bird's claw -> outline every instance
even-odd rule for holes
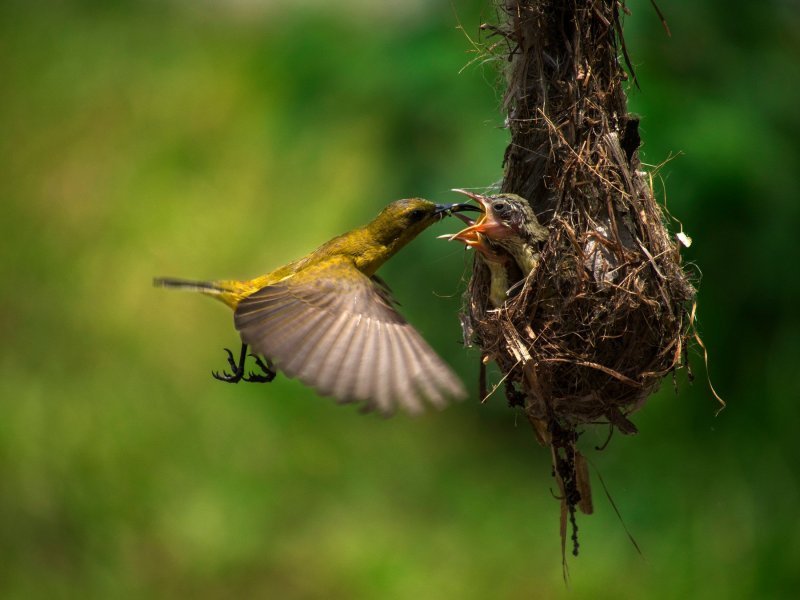
[[[261,369],[263,373],[256,373],[251,371],[244,379],[245,381],[259,383],[267,383],[273,381],[277,374],[272,364],[269,360],[265,361],[255,354],[249,354],[254,360],[257,366]]]
[[[262,371],[262,373],[250,372],[245,376],[244,366],[247,356],[247,345],[243,345],[240,354],[238,363],[234,358],[233,352],[227,348],[224,349],[227,355],[227,361],[233,373],[212,371],[212,376],[217,380],[229,383],[237,383],[241,381],[260,383],[271,382],[276,377],[277,373],[269,360],[264,361],[259,357],[253,354],[249,355],[254,358],[256,364]]]
[[[227,348],[223,348],[227,354],[227,360],[231,368],[234,372],[234,375],[240,368],[240,367],[235,360],[232,351]]]
[[[242,378],[242,374],[240,373],[229,374],[227,371],[223,371],[220,373],[216,371],[212,371],[212,375],[215,379],[229,383],[238,383]]]
[[[238,383],[243,377],[244,372],[243,365],[243,361],[242,359],[238,365],[234,358],[232,351],[227,348],[223,348],[227,354],[227,360],[233,373],[212,371],[212,376],[217,380],[229,383]]]
[[[276,374],[275,372],[271,372],[264,374],[259,374],[252,372],[242,379],[247,382],[258,383],[268,383],[274,380]]]

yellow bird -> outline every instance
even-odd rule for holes
[[[154,279],[155,286],[192,290],[217,298],[233,309],[235,326],[240,334],[242,345],[238,363],[226,348],[232,373],[213,373],[215,378],[232,383],[242,380],[260,382],[273,380],[276,368],[289,377],[295,377],[325,396],[331,396],[340,402],[363,402],[365,409],[390,414],[399,407],[411,413],[422,412],[425,400],[438,408],[444,407],[449,399],[458,399],[467,395],[460,380],[396,309],[388,287],[375,273],[379,267],[427,227],[449,214],[479,208],[466,204],[439,205],[417,198],[392,202],[370,223],[334,238],[302,258],[252,280],[227,280],[200,282],[169,278]],[[248,346],[263,374],[243,375]]]

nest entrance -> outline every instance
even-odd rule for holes
[[[512,138],[504,158],[505,173],[500,191],[515,193],[527,199],[551,235],[540,249],[541,260],[501,308],[493,308],[489,301],[489,270],[477,256],[464,309],[465,337],[480,347],[485,358],[494,360],[505,375],[510,402],[522,405],[541,442],[551,449],[562,500],[562,541],[568,517],[574,524],[575,508],[591,511],[586,462],[575,447],[579,429],[586,424],[606,423],[626,434],[637,431],[627,416],[641,407],[665,376],[684,365],[695,291],[681,265],[678,242],[669,235],[660,206],[655,200],[650,177],[642,170],[638,155],[638,119],[628,113],[624,87],[630,76],[621,63],[627,61],[618,0],[506,0],[501,7],[504,18],[500,26],[484,25],[496,52],[507,54],[505,109]]]

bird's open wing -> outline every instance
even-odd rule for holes
[[[243,340],[257,352],[273,361],[285,375],[297,378],[323,395],[331,396],[341,402],[363,401],[367,407],[390,415],[398,406],[414,414],[422,411],[425,400],[438,407],[443,407],[448,399],[465,397],[464,387],[458,378],[416,331],[392,306],[386,292],[345,259],[331,259],[321,264],[306,268],[300,274],[260,289],[240,302],[235,311],[235,324]]]

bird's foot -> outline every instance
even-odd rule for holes
[[[244,371],[244,364],[246,357],[247,346],[243,344],[238,364],[234,359],[232,351],[227,348],[224,349],[228,356],[227,357],[228,363],[232,371],[230,374],[225,370],[220,373],[216,371],[212,371],[212,375],[215,379],[229,383],[237,383],[243,379]]]
[[[256,364],[262,371],[262,373],[255,373],[251,371],[248,376],[244,377],[244,381],[258,383],[267,383],[272,381],[276,378],[277,373],[272,364],[269,360],[264,361],[258,356],[254,354],[249,355],[254,359]]]

